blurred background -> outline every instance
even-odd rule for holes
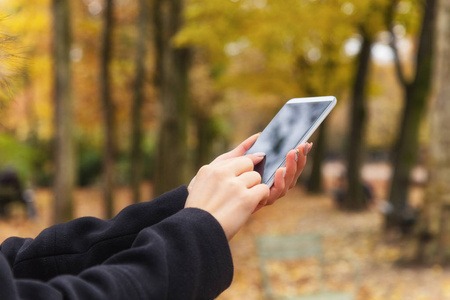
[[[315,143],[305,169],[295,189],[279,203],[254,215],[247,225],[231,243],[235,264],[235,278],[232,286],[219,299],[268,299],[295,294],[303,299],[324,294],[325,299],[450,299],[450,272],[445,266],[450,262],[450,135],[449,110],[450,2],[444,0],[79,0],[0,0],[0,241],[12,235],[33,237],[49,225],[88,215],[108,219],[128,204],[148,200],[179,185],[188,183],[199,168],[254,133],[261,131],[286,101],[292,98],[331,95],[337,96],[338,105],[310,140]]]

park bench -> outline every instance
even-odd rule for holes
[[[295,300],[354,300],[353,294],[338,292],[334,292],[327,290],[324,275],[324,258],[322,246],[322,237],[318,234],[303,234],[301,235],[275,236],[263,236],[257,238],[257,250],[264,294],[266,299]],[[307,259],[305,258],[314,258],[318,260],[320,270],[319,273],[319,291],[312,294],[302,295],[277,295],[272,288],[269,271],[266,264],[270,261],[281,261]]]

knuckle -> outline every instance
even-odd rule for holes
[[[268,187],[269,186],[263,185],[267,187],[264,191],[264,197],[266,204],[269,202],[270,198],[270,188]]]
[[[254,164],[253,163],[252,159],[246,156],[243,157],[243,162],[244,166],[248,169],[253,169]]]
[[[217,178],[222,178],[226,177],[229,173],[226,168],[222,168],[223,167],[219,168],[215,168],[213,171],[214,176]]]
[[[210,165],[205,165],[200,168],[198,173],[200,174],[204,174],[206,175],[210,173],[212,168],[211,167]]]
[[[198,175],[202,175],[209,178],[218,179],[223,178],[224,171],[223,168],[217,167],[219,166],[206,165],[201,167],[198,173],[200,174]]]
[[[262,181],[262,177],[261,176],[258,172],[254,171],[252,171],[252,175],[254,176],[255,180],[256,181],[260,183]]]
[[[236,193],[238,193],[241,189],[241,184],[236,180],[229,180],[227,184],[229,189],[235,192]]]
[[[212,178],[217,179],[223,178],[225,171],[223,167],[219,166],[214,166],[208,165],[206,169],[206,175]]]

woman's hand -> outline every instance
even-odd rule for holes
[[[210,165],[214,164],[218,162],[227,160],[227,159],[239,157],[243,156],[248,149],[252,146],[258,137],[259,137],[260,133],[256,134],[255,134],[248,138],[239,145],[234,149],[230,151],[219,156],[210,163]],[[194,182],[195,182],[196,176],[191,180],[191,181],[188,187],[188,188],[189,193],[191,189]]]
[[[190,190],[185,207],[195,207],[207,211],[216,218],[223,228],[227,238],[229,241],[234,236],[245,223],[259,203],[265,203],[270,194],[270,190],[268,186],[261,183],[261,176],[255,171],[253,171],[254,165],[260,162],[265,156],[249,155],[220,160],[205,166],[200,169],[190,186]]]
[[[307,154],[311,149],[313,145],[312,143],[303,143],[287,154],[285,167],[278,169],[275,175],[274,182],[270,190],[270,195],[265,203],[261,202],[255,210],[256,211],[266,205],[272,205],[278,199],[284,196],[288,190],[294,187],[306,163]],[[231,151],[221,155],[211,162],[212,164],[232,158],[243,156],[248,149],[252,146],[259,136],[260,132],[248,138]],[[189,192],[190,191],[193,183],[195,181],[195,177],[194,177],[188,187]]]

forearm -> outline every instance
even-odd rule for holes
[[[109,258],[102,264],[85,270],[76,276],[68,275],[58,276],[47,282],[43,282],[31,280],[18,280],[11,278],[0,278],[0,298],[6,300],[15,299],[70,299],[74,300],[79,299],[113,300],[126,299],[212,299],[216,297],[231,284],[233,269],[231,256],[226,237],[220,224],[207,212],[197,209],[184,209],[178,213],[151,227],[145,229],[140,232],[130,249],[121,252]],[[0,276],[5,273],[0,271]]]
[[[55,276],[62,274],[76,274],[89,267],[100,264],[113,255],[130,247],[138,234],[142,229],[156,224],[183,209],[187,195],[187,187],[180,187],[149,202],[132,205],[124,209],[114,218],[107,221],[89,217],[77,219],[70,222],[56,225],[45,230],[35,239],[26,239],[12,238],[5,241],[0,249],[11,265],[15,276],[21,278],[30,278],[44,280],[48,280]]]

